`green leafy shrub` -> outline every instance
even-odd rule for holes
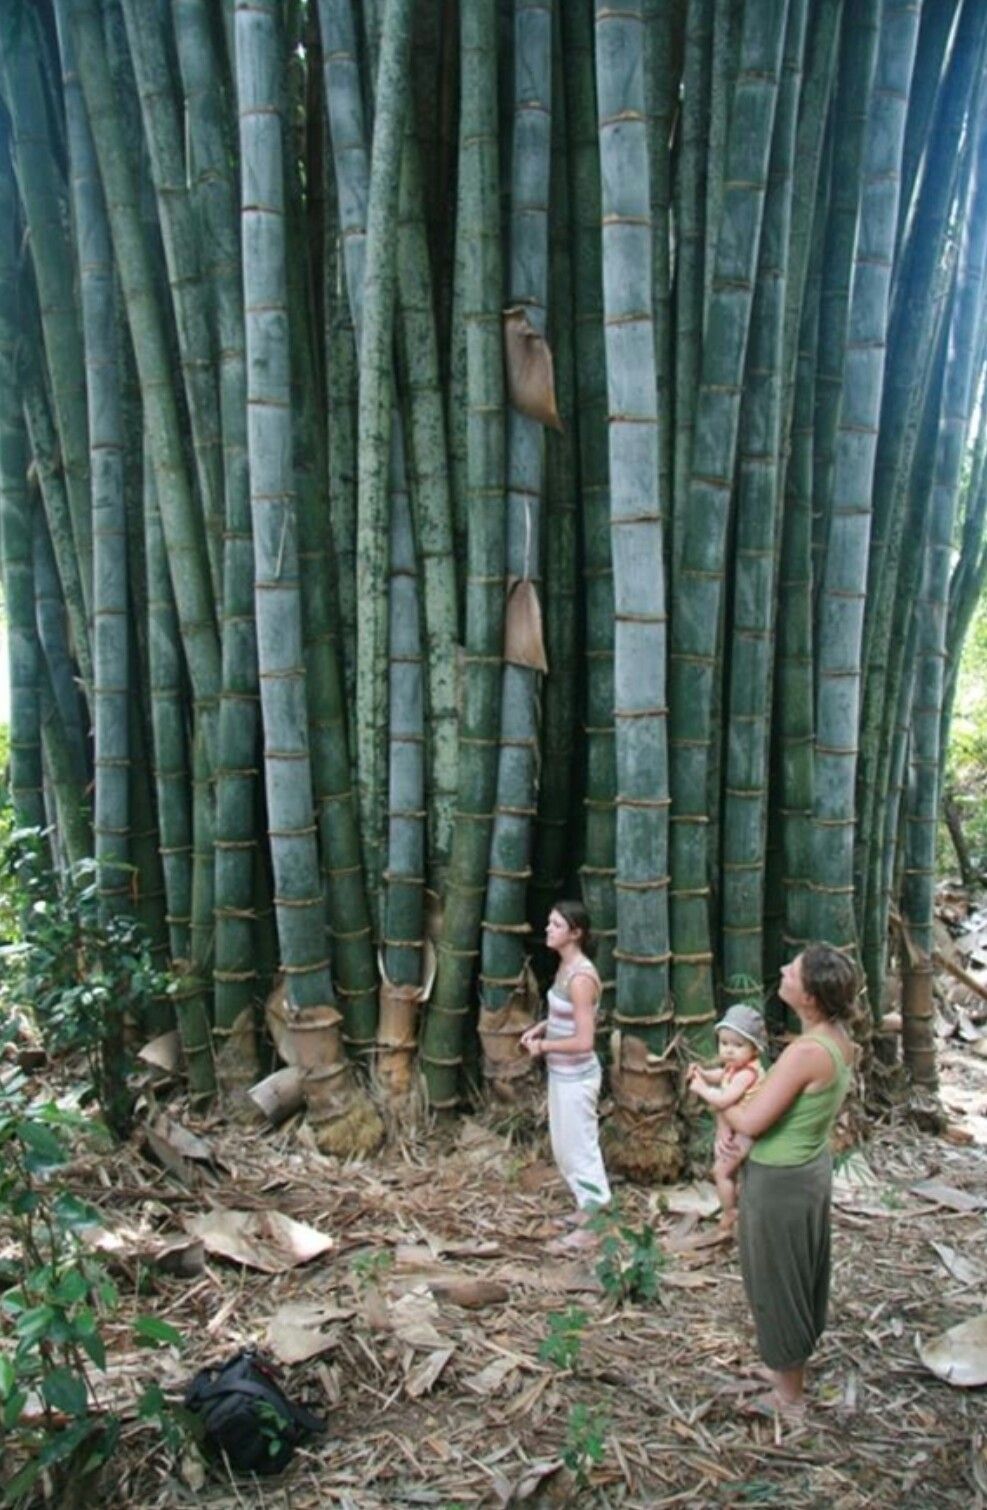
[[[573,1369],[581,1356],[582,1334],[588,1319],[587,1313],[578,1307],[569,1307],[564,1311],[548,1317],[548,1332],[539,1346],[538,1359],[564,1369]]]
[[[568,1412],[566,1437],[562,1452],[562,1460],[574,1475],[581,1486],[587,1485],[591,1466],[601,1463],[605,1450],[605,1439],[609,1424],[608,1415],[601,1409],[590,1410],[585,1404],[579,1403],[572,1406]]]
[[[84,860],[57,879],[46,864],[44,840],[38,831],[18,831],[11,836],[0,859],[0,920],[6,923],[9,941],[0,946],[0,1008],[6,1017],[16,1010],[30,1012],[50,1053],[80,1053],[85,1057],[92,1091],[110,1127],[122,1137],[129,1130],[131,1101],[126,1082],[128,1063],[124,1047],[126,1022],[139,1021],[154,999],[167,991],[166,977],[154,967],[146,935],[136,919],[122,914],[104,921],[99,918],[97,866],[94,861]]]
[[[104,1129],[80,1113],[30,1099],[24,1076],[9,1072],[0,1083],[0,1214],[10,1239],[0,1273],[0,1448],[4,1465],[3,1504],[14,1505],[27,1498],[42,1472],[56,1485],[93,1477],[115,1450],[120,1422],[112,1413],[92,1411],[99,1399],[91,1368],[105,1370],[107,1360],[101,1325],[119,1309],[118,1291],[103,1264],[81,1243],[80,1232],[101,1219],[95,1210],[58,1186],[57,1171],[71,1157],[76,1141],[107,1136]],[[154,1345],[182,1345],[181,1334],[152,1316],[140,1316],[133,1327],[137,1340]],[[9,1041],[13,1029],[8,1027],[0,1042]]]
[[[653,1229],[646,1222],[638,1229],[624,1220],[617,1200],[596,1212],[590,1222],[590,1228],[600,1236],[600,1257],[596,1267],[596,1273],[607,1295],[618,1303],[653,1300],[658,1294],[664,1258]]]

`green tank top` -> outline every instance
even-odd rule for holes
[[[798,1166],[810,1162],[827,1148],[831,1129],[850,1085],[850,1068],[840,1051],[828,1036],[816,1031],[805,1036],[824,1045],[834,1062],[835,1074],[831,1083],[814,1092],[802,1091],[781,1117],[754,1142],[749,1155],[750,1160],[759,1164],[780,1167]]]

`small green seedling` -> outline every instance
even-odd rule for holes
[[[600,1409],[590,1410],[585,1404],[579,1403],[570,1408],[567,1419],[566,1437],[562,1452],[563,1462],[575,1476],[579,1485],[584,1487],[588,1484],[590,1468],[602,1461],[605,1450],[605,1440],[609,1422],[606,1412]]]
[[[548,1316],[548,1333],[539,1345],[538,1356],[540,1360],[553,1364],[562,1369],[572,1370],[578,1362],[582,1344],[582,1333],[588,1319],[587,1313],[578,1307],[569,1307],[565,1311]]]
[[[590,1228],[601,1237],[600,1259],[596,1267],[596,1273],[606,1294],[617,1303],[653,1300],[659,1292],[661,1270],[665,1261],[653,1228],[646,1222],[638,1229],[623,1220],[618,1203],[614,1201],[611,1205],[596,1212],[590,1222]]]
[[[393,1265],[394,1260],[391,1252],[385,1249],[360,1252],[351,1259],[350,1270],[354,1285],[359,1294],[363,1294],[369,1289],[378,1287]]]

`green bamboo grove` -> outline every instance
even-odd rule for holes
[[[861,964],[868,1068],[875,1090],[899,1058],[917,1086],[935,1090],[930,957],[936,829],[959,649],[987,571],[987,11],[980,0],[458,0],[0,0],[0,554],[11,673],[11,788],[19,825],[45,829],[55,871],[94,857],[103,918],[125,909],[142,919],[174,989],[136,1033],[178,1030],[192,1097],[240,1096],[287,1060],[324,1148],[373,1148],[391,1113],[421,1101],[446,1114],[482,1095],[523,1105],[537,1082],[519,1043],[550,967],[540,938],[552,900],[581,894],[593,915],[605,992],[599,1030],[613,1094],[611,1158],[643,1176],[674,1176],[689,1154],[678,1072],[728,1002],[766,987],[805,940],[825,936]],[[904,1034],[884,1030],[890,968],[904,973]]]

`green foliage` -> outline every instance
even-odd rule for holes
[[[616,1200],[609,1206],[598,1210],[591,1219],[589,1228],[601,1237],[600,1258],[595,1270],[606,1294],[617,1303],[653,1300],[658,1294],[664,1258],[653,1229],[646,1222],[638,1229],[623,1220],[619,1205]]]
[[[85,1479],[103,1465],[115,1447],[120,1424],[112,1414],[90,1415],[90,1402],[97,1398],[89,1369],[106,1369],[106,1352],[100,1324],[118,1308],[118,1292],[103,1265],[80,1243],[79,1232],[101,1220],[97,1212],[58,1186],[57,1169],[70,1158],[75,1140],[96,1131],[86,1118],[53,1104],[30,1101],[24,1077],[8,1074],[0,1089],[0,1210],[11,1238],[0,1275],[0,1327],[5,1335],[5,1351],[0,1360],[0,1440],[5,1448],[15,1447],[20,1467],[3,1485],[3,1504],[14,1505],[28,1495],[42,1471],[55,1481]],[[138,1317],[136,1331],[181,1342],[180,1335],[150,1317]],[[0,1042],[10,1041],[14,1030],[9,1025]]]
[[[585,1404],[579,1403],[572,1406],[568,1412],[566,1436],[562,1452],[562,1458],[567,1467],[574,1473],[579,1484],[583,1486],[587,1485],[590,1468],[602,1461],[605,1450],[605,1438],[609,1423],[608,1415],[601,1409],[590,1410]]]
[[[364,1251],[355,1255],[350,1264],[350,1271],[356,1291],[361,1294],[379,1285],[393,1265],[393,1254],[386,1249]]]
[[[131,1105],[126,1083],[127,1061],[123,1049],[125,1022],[139,1020],[152,1001],[167,990],[166,978],[154,967],[145,933],[136,919],[122,914],[104,921],[99,918],[97,866],[84,860],[57,879],[46,864],[44,839],[36,830],[14,832],[0,854],[0,924],[6,940],[0,948],[0,1013],[29,1009],[51,1053],[82,1053],[86,1059],[92,1091],[112,1129],[122,1136],[129,1130]]]
[[[548,1319],[548,1332],[539,1347],[538,1358],[567,1370],[573,1369],[579,1360],[582,1343],[582,1334],[588,1319],[587,1313],[578,1307],[569,1307],[565,1311],[551,1315]]]

